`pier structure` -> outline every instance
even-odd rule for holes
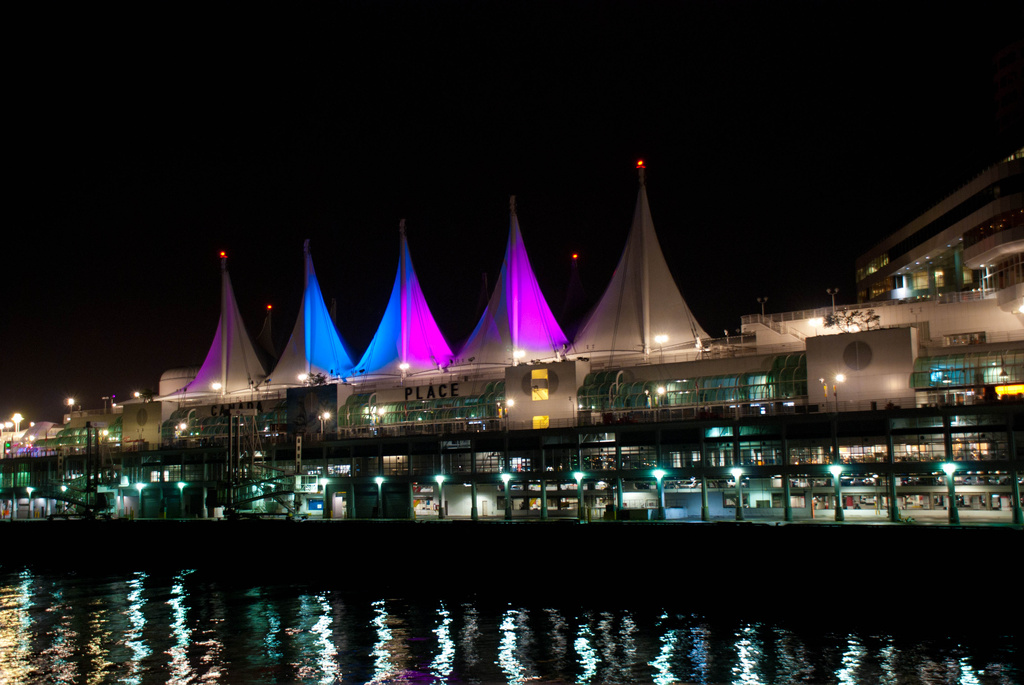
[[[6,521],[99,513],[116,518],[216,518],[236,515],[344,519],[450,519],[699,520],[731,519],[791,521],[834,520],[901,521],[942,510],[963,521],[1021,523],[1019,482],[1024,466],[1016,455],[1024,419],[1024,404],[722,417],[671,420],[641,411],[628,422],[598,425],[462,432],[389,431],[368,437],[348,437],[336,433],[263,440],[259,462],[238,466],[238,448],[221,439],[183,441],[148,450],[99,450],[2,460],[1,500]],[[95,494],[91,507],[83,507],[87,481]]]

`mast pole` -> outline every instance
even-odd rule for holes
[[[221,296],[220,339],[221,366],[220,381],[220,395],[226,395],[228,356],[228,278],[226,266],[227,260],[226,252],[221,251],[220,256],[221,280],[222,289]]]
[[[401,219],[399,227],[400,239],[400,258],[399,262],[400,280],[401,354],[400,364],[404,365],[408,364],[408,298],[409,300],[406,257],[407,253],[407,246],[405,228],[405,219]]]
[[[642,159],[637,165],[639,176],[641,200],[640,205],[640,220],[641,276],[642,316],[643,334],[643,352],[645,361],[649,356],[651,335],[650,330],[650,293],[648,261],[648,249],[646,237],[647,229],[645,222],[647,213],[645,181],[645,169]]]
[[[516,354],[519,350],[519,309],[520,305],[518,255],[519,248],[517,240],[517,225],[515,203],[515,195],[510,195],[510,234],[509,271],[506,275],[507,284],[511,289],[512,311],[512,329],[510,333],[513,356],[513,365],[517,365],[518,361]]]

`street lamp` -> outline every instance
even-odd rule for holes
[[[768,297],[758,297],[757,300],[761,307],[761,316],[763,320],[765,313],[765,305],[768,300]]]
[[[444,517],[443,485],[445,478],[442,474],[435,477],[438,487],[438,501],[439,505],[438,514],[439,519],[443,519]]]
[[[834,464],[827,467],[832,476],[834,490],[835,504],[835,521],[845,521],[841,490],[841,480],[840,475],[842,471],[842,466],[838,464]]]
[[[378,475],[375,479],[377,486],[378,491],[377,496],[377,518],[383,518],[382,505],[382,485],[384,481],[384,478]]]
[[[730,472],[733,476],[736,484],[736,495],[735,520],[739,521],[743,521],[744,519],[742,508],[742,489],[741,478],[743,471],[739,468],[732,468]]]
[[[582,482],[584,475],[581,471],[577,471],[572,474],[577,484],[578,512],[578,518],[582,523],[584,514],[584,497],[582,487]]]
[[[137,514],[137,518],[141,518],[142,508],[142,492],[146,484],[140,482],[135,485],[138,492],[139,502],[138,500]]]
[[[322,508],[321,518],[325,518],[328,512],[327,505],[327,491],[326,487],[328,483],[328,478],[322,478],[318,481],[321,487],[322,497],[322,502],[323,510]]]
[[[836,412],[838,413],[839,409],[838,400],[838,393],[837,389],[839,384],[845,382],[846,378],[845,374],[840,373],[835,376],[833,387],[833,393],[835,402]]]
[[[511,520],[512,516],[511,499],[511,492],[509,486],[509,482],[512,476],[508,473],[501,473],[501,479],[504,485],[505,495],[505,520]]]
[[[951,524],[960,524],[959,517],[956,501],[954,473],[956,469],[956,465],[948,462],[941,465],[942,469],[946,475],[947,488],[949,504],[948,505],[948,522]]]
[[[183,491],[186,486],[186,482],[178,482],[177,486],[179,490],[179,518],[184,518],[184,504]]]
[[[328,411],[322,413],[317,417],[320,419],[321,435],[323,435],[325,431],[325,422],[331,418],[331,413]]]
[[[831,296],[832,302],[832,313],[835,314],[835,295],[839,293],[839,288],[838,287],[834,288],[829,288],[825,291]]]
[[[30,519],[33,518],[34,511],[33,508],[32,495],[34,491],[33,487],[30,486],[26,488],[28,497],[28,506],[29,510],[28,514]]]
[[[664,345],[668,340],[668,336],[664,334],[659,334],[654,337],[654,341],[659,345],[660,349],[660,363],[664,361],[663,355],[663,351]]]
[[[658,499],[658,509],[657,520],[665,520],[664,492],[663,479],[666,473],[663,469],[655,469],[653,474],[657,481]]]

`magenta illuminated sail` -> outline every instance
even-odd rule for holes
[[[329,378],[347,376],[352,368],[351,358],[328,312],[315,274],[307,240],[304,244],[305,270],[305,284],[302,305],[290,338],[269,380],[278,385],[294,386],[303,384],[301,378],[320,373]]]
[[[425,372],[448,366],[454,356],[435,322],[427,304],[413,266],[406,239],[403,220],[400,224],[400,253],[398,270],[388,304],[376,333],[354,371],[357,376],[389,375],[402,376]]]
[[[534,276],[520,232],[513,196],[511,200],[511,224],[504,261],[495,289],[479,322],[459,355],[459,364],[494,364],[505,365],[524,360],[557,358],[565,351],[568,341],[555,319]]]
[[[248,390],[261,382],[266,374],[247,332],[238,309],[226,264],[226,256],[221,253],[221,313],[214,339],[203,363],[194,379],[175,394],[214,394],[221,395]]]
[[[693,349],[697,341],[708,336],[697,322],[678,289],[661,250],[651,217],[641,163],[638,167],[640,171],[640,187],[632,225],[624,250],[610,282],[602,297],[582,325],[574,341],[573,350],[578,354],[612,360],[618,357],[649,355],[652,349]]]

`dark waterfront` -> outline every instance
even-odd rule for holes
[[[401,682],[1020,683],[1022,676],[1019,640],[1019,586],[1005,577],[999,562],[976,574],[964,574],[967,555],[1010,562],[1021,531],[1012,529],[638,525],[341,525],[262,521],[189,525],[73,521],[2,526],[9,547],[26,563],[0,565],[0,683],[264,683]]]
[[[622,596],[577,598],[568,586],[561,601],[532,602],[513,591],[515,601],[499,601],[501,581],[496,579],[494,596],[380,592],[325,582],[254,581],[232,578],[229,574],[188,570],[175,573],[68,574],[9,571],[0,576],[0,675],[5,683],[201,682],[258,683],[303,682],[540,682],[931,683],[1020,683],[1019,650],[1010,633],[968,630],[955,637],[943,636],[920,601],[899,602],[898,620],[884,621],[860,601],[842,601],[838,622],[829,607],[829,592],[807,597],[807,620],[751,621],[725,596],[712,614],[689,611],[686,593],[673,592],[661,603],[631,603]],[[430,564],[410,564],[410,571],[419,584],[429,584]],[[884,600],[869,602],[882,609]]]

